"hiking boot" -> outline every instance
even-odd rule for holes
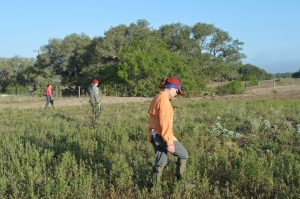
[[[162,175],[164,167],[156,166],[154,166],[153,169],[153,185],[158,184],[160,184],[161,183]]]
[[[176,165],[176,178],[179,180],[183,179],[182,178],[182,176],[186,168],[186,165],[187,159],[180,159],[178,158]]]

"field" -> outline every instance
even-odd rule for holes
[[[277,78],[275,82],[275,86],[285,86],[300,85],[300,79],[298,78]],[[254,86],[248,86],[246,87],[251,89],[254,88],[264,88],[273,87],[274,81],[275,80],[261,80],[263,81],[259,81],[258,85]],[[208,86],[210,88],[215,88],[219,86],[222,86],[229,83],[230,82],[211,82],[213,83],[209,83]]]
[[[183,181],[177,182],[174,177],[175,169],[175,158],[170,156],[168,165],[164,173],[162,186],[151,187],[151,168],[154,158],[152,146],[147,142],[147,130],[149,98],[124,98],[104,97],[103,102],[104,108],[96,129],[91,128],[89,107],[86,98],[71,98],[57,99],[55,109],[43,110],[44,99],[27,97],[1,97],[0,105],[0,198],[299,198],[300,192],[300,93],[298,87],[284,87],[284,92],[279,89],[274,93],[270,90],[253,90],[241,96],[194,98],[177,98],[172,102],[175,108],[174,129],[176,137],[186,146],[190,154],[186,172]]]

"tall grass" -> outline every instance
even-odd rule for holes
[[[9,108],[0,110],[0,198],[7,198],[297,198],[300,194],[300,135],[298,127],[300,123],[300,106],[298,100],[267,99],[242,101],[237,100],[229,101],[203,101],[187,99],[176,99],[173,103],[175,107],[175,117],[174,128],[176,137],[184,144],[190,153],[190,157],[183,182],[177,182],[174,177],[175,169],[175,158],[170,155],[168,167],[164,171],[162,189],[151,188],[151,169],[154,159],[154,153],[152,147],[147,140],[148,117],[147,110],[149,103],[133,103],[113,105],[106,105],[96,129],[90,128],[88,112],[88,106],[59,108],[47,110]]]

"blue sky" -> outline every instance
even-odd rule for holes
[[[17,55],[24,57],[35,57],[39,48],[48,43],[49,38],[58,38],[62,39],[67,35],[74,33],[84,33],[91,37],[102,36],[104,32],[117,25],[134,23],[141,19],[147,20],[152,28],[156,29],[165,24],[180,23],[191,26],[199,22],[211,24],[229,33],[232,38],[244,42],[243,52],[247,57],[242,63],[249,63],[264,69],[269,73],[288,72],[297,72],[300,68],[300,13],[300,1],[296,0],[185,0],[109,0],[105,1],[99,0],[53,0],[49,1],[33,0],[5,0],[0,3],[0,23],[1,27],[0,36],[0,57],[10,57]]]

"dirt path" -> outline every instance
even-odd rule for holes
[[[246,96],[274,96],[283,97],[300,98],[300,85],[290,85],[286,86],[276,86],[275,91],[274,93],[272,87],[266,88],[254,88],[250,90],[245,93]]]
[[[30,97],[26,97],[28,98],[22,100],[22,97],[21,99],[10,102],[6,100],[5,102],[0,101],[0,108],[9,108],[7,107],[14,108],[44,108],[45,104],[45,102],[44,98],[33,98],[30,101]],[[102,103],[105,104],[115,104],[122,103],[139,102],[150,101],[151,99],[152,98],[136,97],[118,97],[104,96],[106,97],[102,97]],[[88,98],[84,97],[80,98],[73,97],[71,98],[56,98],[55,101],[55,107],[78,106],[82,106],[88,104]]]
[[[223,99],[227,100],[234,99],[251,99],[272,98],[278,98],[282,99],[287,98],[300,99],[300,85],[290,85],[286,86],[278,86],[275,88],[275,92],[274,92],[272,87],[262,88],[252,88],[248,90],[244,93],[240,95],[233,95],[215,96],[201,97],[199,98],[206,99],[210,99],[214,100]]]
[[[240,95],[213,96],[197,97],[191,99],[198,100],[219,100],[224,99],[222,100],[239,99],[251,99],[271,97],[278,98],[293,98],[300,99],[300,85],[291,85],[287,86],[276,86],[276,92],[273,92],[273,87],[267,88],[253,88],[245,92],[244,94]],[[44,98],[32,98],[28,97],[23,100],[21,99],[13,101],[5,100],[5,101],[0,99],[0,108],[10,107],[15,108],[43,108],[45,103]],[[102,103],[106,104],[128,103],[133,102],[146,102],[151,100],[153,98],[139,97],[116,97],[106,96],[102,98]],[[55,104],[56,107],[75,106],[80,106],[88,104],[88,100],[85,96],[81,98],[66,98],[56,99]],[[4,96],[1,98],[5,98],[8,96]]]

